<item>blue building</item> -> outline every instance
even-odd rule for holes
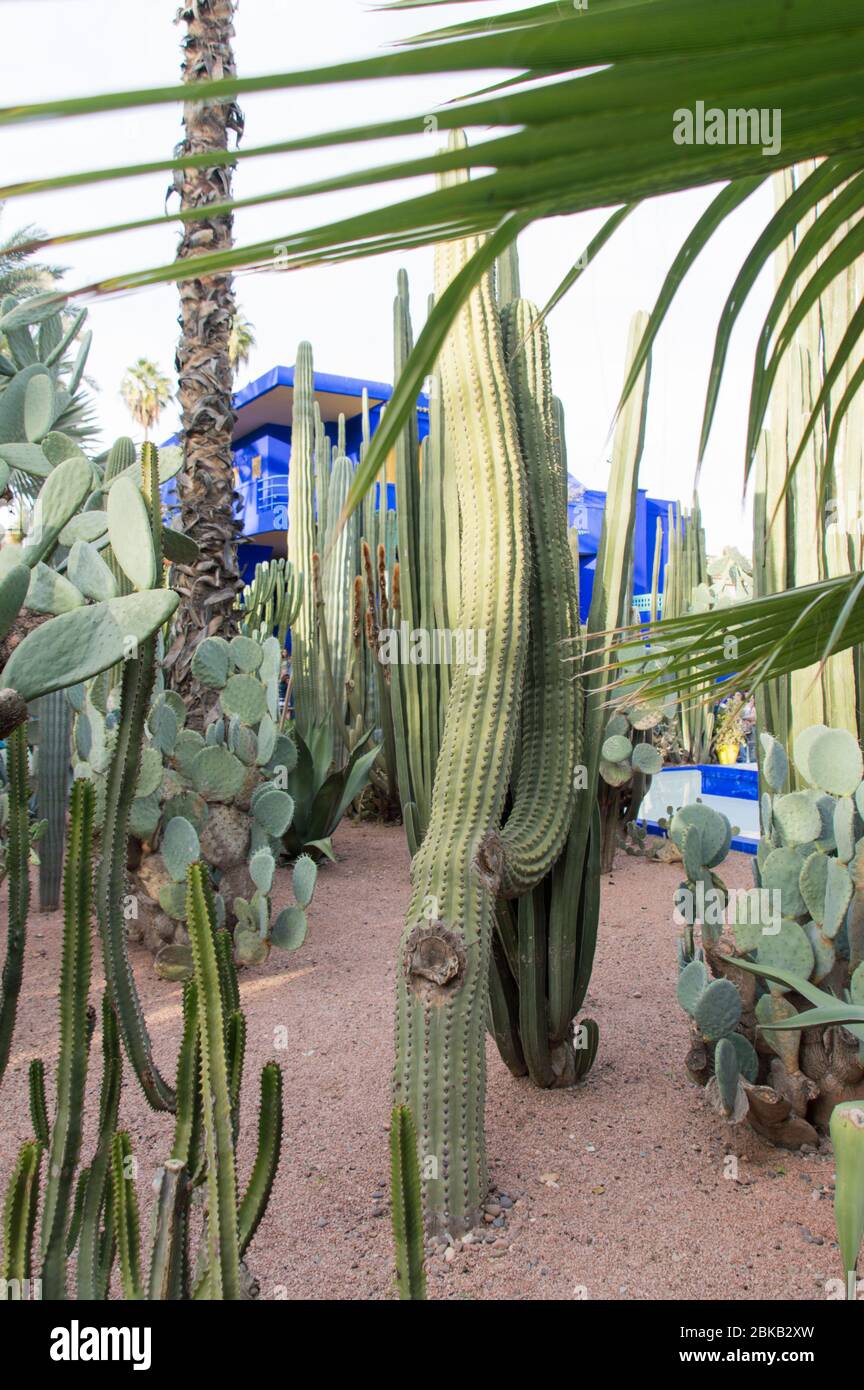
[[[238,516],[243,522],[243,539],[239,552],[242,574],[249,580],[258,562],[285,553],[288,518],[288,497],[293,411],[294,367],[277,366],[235,393],[234,404],[237,415],[233,439],[235,486],[238,496]],[[363,390],[368,392],[371,429],[377,428],[382,408],[391,399],[393,387],[385,383],[331,375],[314,371],[315,396],[327,434],[335,443],[340,413],[346,417],[346,454],[358,462],[361,440]],[[580,558],[580,605],[583,621],[588,614],[606,493],[582,488],[571,479],[569,522],[578,529]],[[663,523],[661,574],[668,554],[667,519],[669,503],[650,498],[642,488],[638,492],[634,550],[634,596],[650,591],[656,541],[656,520],[659,515]],[[417,406],[418,430],[421,441],[429,430],[428,398],[421,394]],[[387,507],[395,510],[395,482],[392,458],[387,467]],[[176,487],[172,480],[162,492],[169,509],[176,503]]]

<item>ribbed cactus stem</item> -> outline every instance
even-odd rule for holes
[[[51,1135],[41,1233],[44,1294],[49,1299],[63,1299],[66,1294],[66,1250],[67,1214],[80,1153],[89,1039],[88,999],[91,973],[92,863],[91,856],[95,791],[91,782],[81,780],[74,784],[70,801],[69,843],[64,874],[64,918],[60,992],[60,1030],[56,1106]]]
[[[28,803],[30,794],[28,764],[27,725],[22,723],[9,736],[7,744],[8,808],[7,872],[8,876],[8,916],[6,956],[0,981],[0,1082],[3,1077],[10,1053],[23,972],[27,919],[30,896],[29,865],[30,844]]]
[[[0,1276],[7,1284],[6,1295],[10,1301],[20,1301],[23,1296],[23,1283],[31,1278],[33,1263],[32,1256],[39,1191],[39,1173],[43,1149],[39,1141],[29,1141],[22,1146],[8,1184],[4,1205],[2,1237],[3,1258],[0,1267]]]
[[[154,1184],[156,1191],[156,1203],[154,1215],[154,1234],[148,1288],[149,1300],[179,1299],[182,1295],[184,1268],[185,1214],[186,1204],[186,1166],[178,1159],[168,1159],[158,1170]]]
[[[143,1297],[140,1264],[140,1226],[136,1190],[135,1167],[130,1138],[127,1132],[121,1131],[114,1135],[111,1157],[112,1207],[122,1290],[125,1300],[136,1301]]]
[[[187,980],[184,986],[183,997],[183,1032],[178,1062],[176,1087],[177,1101],[172,1157],[191,1167],[194,1157],[192,1142],[196,1129],[196,1111],[200,1106],[200,1073],[199,1026],[197,988],[195,980]]]
[[[213,938],[214,929],[207,902],[201,865],[196,863],[189,866],[187,882],[187,922],[193,954],[200,1013],[201,1077],[207,1174],[207,1240],[209,1298],[234,1300],[240,1298],[239,1243],[237,1216],[237,1194],[228,1063],[225,1044],[225,1020],[216,951]]]
[[[315,437],[314,402],[314,382],[311,346],[305,342],[299,345],[295,369],[288,515],[287,556],[296,574],[311,576],[312,554],[316,551],[313,455]],[[311,583],[306,583],[292,628],[292,681],[296,719],[304,736],[322,715],[319,706],[320,689],[315,634],[315,607]]]
[[[282,1074],[277,1062],[268,1062],[261,1070],[258,1145],[251,1175],[238,1212],[239,1254],[243,1256],[255,1234],[267,1207],[280,1160],[283,1123]]]
[[[55,910],[59,905],[63,863],[67,804],[69,787],[71,708],[63,689],[41,697],[37,704],[38,750],[37,803],[39,818],[47,823],[39,842],[39,888],[40,908],[43,912]]]
[[[525,300],[513,300],[502,313],[504,352],[509,371],[528,486],[532,561],[530,591],[531,630],[528,665],[522,701],[519,752],[512,809],[500,833],[492,832],[484,848],[491,888],[510,898],[531,891],[547,874],[561,852],[569,830],[573,805],[573,777],[581,715],[581,686],[564,660],[578,631],[575,582],[567,532],[567,514],[560,474],[561,457],[555,446],[548,335],[535,307]]]
[[[488,275],[463,305],[440,358],[446,415],[450,423],[462,521],[460,627],[486,636],[486,659],[482,672],[460,663],[453,672],[428,827],[412,866],[412,894],[401,945],[397,1017],[396,1102],[409,1105],[417,1123],[424,1164],[426,1218],[431,1228],[459,1233],[477,1222],[487,1190],[484,1130],[486,997],[495,901],[476,873],[474,861],[480,839],[499,822],[508,785],[527,638],[527,514],[516,422],[503,357],[497,308]],[[436,270],[446,284],[479,245],[472,239],[438,248]]]
[[[45,1087],[45,1079],[44,1064],[41,1058],[35,1058],[31,1061],[28,1073],[28,1083],[31,1121],[34,1134],[38,1142],[47,1148],[50,1142],[50,1134]]]
[[[103,1242],[103,1216],[107,1225],[111,1204],[110,1186],[111,1178],[112,1144],[118,1121],[122,1073],[119,1033],[115,1014],[106,990],[102,999],[102,1048],[103,1068],[100,1092],[98,1130],[96,1148],[90,1164],[89,1175],[81,1215],[77,1263],[77,1292],[79,1300],[88,1301],[106,1299],[111,1258],[110,1242]]]
[[[395,1247],[397,1284],[401,1300],[425,1300],[424,1234],[421,1190],[416,1131],[409,1107],[403,1105],[393,1107],[390,1130],[391,1192],[392,1221]]]
[[[174,1110],[176,1096],[156,1065],[128,953],[124,901],[127,890],[126,860],[129,818],[139,773],[143,738],[155,676],[157,636],[134,645],[133,654],[124,662],[121,691],[121,709],[114,754],[107,774],[101,858],[96,881],[96,904],[102,942],[106,982],[116,1011],[124,1047],[149,1103],[156,1109]],[[151,512],[151,525],[159,513],[158,457],[154,446],[146,446],[142,459],[145,489]],[[157,566],[157,578],[161,567],[161,529],[154,525]]]

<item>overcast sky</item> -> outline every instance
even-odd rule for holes
[[[650,309],[672,257],[712,194],[707,190],[658,200],[634,213],[550,319],[554,387],[565,404],[570,471],[590,487],[605,487],[609,454],[608,433],[621,380],[628,324],[634,310]],[[178,79],[181,29],[174,24],[174,0],[4,0],[0,103],[34,102],[46,97],[169,83]],[[237,280],[238,297],[259,341],[242,383],[277,363],[292,364],[299,340],[311,340],[319,370],[386,381],[392,379],[391,307],[398,265],[409,271],[417,331],[431,286],[432,252],[425,250],[304,272],[243,274]],[[691,272],[655,347],[646,442],[639,482],[655,497],[689,499],[714,331],[731,280],[772,209],[771,192],[764,188],[739,209]],[[370,53],[425,26],[423,12],[377,13],[361,0],[242,0],[237,12],[235,52],[241,76],[316,65]],[[181,134],[179,107],[168,107],[3,130],[0,163],[3,183],[69,170],[168,157]],[[471,79],[457,75],[443,82],[427,79],[250,97],[242,102],[246,120],[245,144],[253,145],[400,114],[425,113],[472,87]],[[770,292],[770,275],[762,278],[736,331],[701,490],[709,547],[714,553],[730,542],[751,551],[749,511],[742,510],[743,442],[754,345]],[[91,311],[94,342],[88,369],[99,385],[98,410],[106,440],[134,431],[118,393],[125,366],[144,355],[173,375],[177,290],[162,288],[95,304]],[[168,179],[161,175],[76,191],[15,199],[4,208],[2,231],[33,221],[55,233],[161,212]],[[523,293],[542,304],[603,220],[601,213],[536,225],[520,241]],[[61,248],[54,258],[69,266],[69,285],[172,259],[177,225]],[[358,157],[379,162],[408,154],[406,142],[380,142],[372,152],[266,158],[241,164],[234,179],[237,197],[294,184],[351,166]],[[236,216],[237,241],[280,240],[286,233],[384,201],[379,193],[364,191],[243,211]],[[388,187],[387,201],[423,190],[414,181]],[[177,423],[172,402],[156,434],[169,435]],[[428,154],[430,136],[423,136],[413,146]]]

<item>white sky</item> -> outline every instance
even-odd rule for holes
[[[650,309],[672,257],[712,194],[705,190],[654,201],[631,216],[550,319],[554,387],[565,405],[570,471],[589,486],[604,488],[608,469],[608,431],[621,382],[628,323],[635,309]],[[3,0],[0,103],[7,105],[57,96],[178,81],[180,29],[173,24],[177,0]],[[277,363],[292,364],[301,338],[311,340],[319,370],[382,380],[392,380],[391,307],[398,265],[409,270],[416,333],[431,285],[432,249],[303,272],[247,274],[237,278],[238,297],[259,341],[242,383]],[[715,325],[734,275],[773,207],[767,187],[755,195],[726,225],[688,277],[655,347],[646,440],[639,483],[657,497],[689,499]],[[361,0],[242,0],[237,13],[235,51],[241,76],[318,65],[364,55],[427,26],[424,12],[377,13]],[[5,129],[0,136],[2,183],[76,169],[169,157],[181,133],[179,107],[168,107]],[[424,79],[249,97],[243,101],[248,145],[405,114],[424,113],[479,84],[459,74],[446,80]],[[742,509],[743,443],[754,345],[770,292],[770,274],[763,276],[737,328],[700,491],[710,550],[732,543],[751,551],[750,516]],[[125,367],[139,356],[151,357],[171,377],[176,333],[176,288],[167,287],[99,303],[90,310],[94,339],[88,370],[101,388],[96,403],[106,439],[135,431],[117,392]],[[34,221],[54,233],[161,212],[168,175],[14,200],[4,209],[1,231]],[[519,240],[523,293],[542,304],[606,216],[599,213],[537,225]],[[60,249],[49,257],[69,266],[69,286],[171,259],[176,242],[176,224]],[[243,211],[235,217],[238,243],[271,238],[275,246],[290,231],[422,190],[423,184],[390,185],[385,198],[367,190]],[[383,141],[371,151],[274,157],[241,163],[235,177],[236,196],[295,184],[365,162],[407,157],[410,144]],[[170,434],[177,421],[172,402],[156,435]],[[430,137],[419,137],[413,148],[428,154]]]

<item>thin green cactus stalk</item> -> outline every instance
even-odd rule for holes
[[[197,997],[197,987],[194,980],[186,980],[183,990],[183,1031],[178,1062],[176,1088],[177,1102],[172,1157],[191,1167],[195,1154],[192,1144],[196,1129],[196,1110],[200,1105],[200,1060],[198,1030],[199,1025]]]
[[[396,1261],[397,1286],[401,1300],[424,1300],[426,1296],[423,1214],[416,1130],[409,1106],[397,1105],[392,1110],[390,1130],[391,1194],[392,1220]]]
[[[347,694],[345,688],[350,646],[351,611],[350,596],[354,569],[351,534],[347,526],[338,527],[339,518],[351,485],[352,469],[350,461],[343,452],[334,459],[329,485],[328,524],[323,528],[319,517],[318,537],[321,562],[319,577],[321,585],[328,643],[328,658],[332,673],[336,721],[343,722]]]
[[[169,1159],[158,1169],[154,1185],[156,1189],[156,1203],[154,1217],[154,1231],[148,1287],[148,1299],[153,1300],[175,1300],[182,1297],[185,1261],[184,1255],[186,1222],[187,1178],[185,1165],[178,1159]]]
[[[50,1129],[46,1101],[44,1064],[41,1058],[35,1058],[31,1061],[28,1073],[28,1083],[31,1121],[36,1140],[47,1149],[50,1142]]]
[[[240,1119],[240,1098],[245,1057],[246,1037],[246,1023],[245,1016],[239,1009],[227,1015],[226,1024],[226,1055],[228,1064],[229,1088],[232,1122],[232,1133],[235,1144],[239,1133]]]
[[[64,919],[60,993],[60,1034],[55,1115],[51,1135],[41,1229],[42,1274],[45,1297],[52,1300],[66,1297],[66,1249],[68,1210],[80,1153],[89,1043],[88,996],[91,976],[92,848],[95,789],[89,781],[76,781],[70,800],[69,840],[64,875]]]
[[[514,929],[510,918],[515,908],[507,900],[501,900],[496,907],[496,930],[493,939],[489,984],[488,1029],[495,1041],[503,1061],[513,1075],[518,1077],[526,1075],[528,1070],[520,1033],[520,1001],[517,983],[518,967],[510,959],[503,943],[502,918],[511,933]]]
[[[527,523],[525,490],[515,418],[504,365],[498,316],[488,275],[464,304],[440,358],[446,412],[454,422],[453,451],[462,520],[460,625],[464,631],[485,635],[486,657],[482,672],[459,663],[453,671],[428,827],[412,866],[412,893],[401,945],[397,1011],[396,1103],[409,1104],[418,1126],[424,1159],[426,1216],[430,1227],[458,1233],[476,1224],[487,1190],[484,1125],[486,997],[495,900],[473,868],[479,840],[500,822],[510,773],[527,642]],[[440,282],[447,283],[478,246],[472,239],[439,247],[436,258]]]
[[[236,1300],[240,1297],[239,1241],[237,1222],[237,1196],[228,1063],[225,1042],[225,1022],[213,926],[202,881],[204,872],[198,863],[189,866],[187,881],[187,921],[193,953],[200,1013],[201,1073],[207,1177],[207,1241],[209,1298]]]
[[[113,1217],[117,1243],[121,1283],[124,1299],[131,1301],[140,1300],[143,1296],[140,1266],[140,1226],[136,1193],[135,1162],[128,1132],[120,1131],[114,1135],[111,1154],[111,1185]]]
[[[46,823],[39,842],[39,896],[41,912],[54,911],[59,905],[63,863],[70,766],[71,708],[63,690],[40,697],[37,706],[38,752],[37,804],[39,818]]]
[[[80,1234],[87,1188],[89,1184],[90,1172],[89,1168],[84,1168],[79,1172],[76,1184],[72,1208],[68,1223],[66,1237],[66,1255],[67,1259],[71,1258],[79,1238]]]
[[[33,1250],[39,1188],[39,1174],[43,1149],[39,1141],[28,1141],[21,1148],[7,1188],[3,1216],[3,1259],[0,1268],[9,1301],[21,1301],[24,1282],[31,1279],[33,1264]]]
[[[174,1110],[175,1093],[156,1065],[128,953],[124,904],[127,887],[126,860],[129,818],[139,774],[143,738],[155,676],[157,636],[137,644],[136,654],[124,663],[121,691],[121,710],[114,755],[106,778],[104,819],[102,837],[103,850],[96,881],[96,903],[103,948],[105,977],[117,1015],[124,1047],[149,1104],[156,1110]],[[157,450],[149,443],[142,450],[142,466],[150,507],[157,576],[161,573],[161,506],[159,490]]]
[[[203,1124],[201,1082],[201,1065],[197,985],[193,979],[184,983],[183,1002],[183,1032],[177,1068],[177,1104],[174,1138],[171,1158],[183,1165],[185,1176],[183,1187],[183,1203],[177,1215],[179,1226],[176,1236],[180,1264],[176,1274],[180,1289],[179,1297],[187,1297],[190,1280],[189,1249],[189,1196],[197,1175],[195,1169],[200,1157]],[[217,933],[217,937],[229,938],[227,933]]]
[[[568,834],[573,808],[573,770],[577,760],[577,733],[581,728],[581,687],[562,658],[578,633],[577,595],[567,532],[567,512],[560,472],[561,456],[555,446],[548,334],[536,308],[526,300],[513,300],[502,313],[504,351],[509,370],[528,485],[532,561],[530,595],[531,627],[528,664],[522,700],[518,766],[514,779],[513,806],[500,832],[491,832],[484,847],[490,886],[505,897],[516,897],[530,891],[543,879],[559,856]],[[515,263],[515,248],[507,264]]]
[[[269,1062],[261,1069],[258,1143],[254,1165],[238,1213],[239,1256],[244,1255],[256,1232],[267,1207],[280,1160],[283,1123],[282,1090],[282,1073],[277,1063]]]
[[[7,852],[8,904],[7,949],[0,984],[0,1082],[3,1077],[10,1053],[22,978],[30,894],[29,867],[30,843],[28,805],[30,793],[28,769],[27,727],[23,723],[10,734],[7,745],[9,827]]]
[[[103,1300],[106,1296],[111,1259],[106,1266],[102,1222],[108,1218],[111,1208],[110,1183],[112,1144],[118,1121],[122,1076],[122,1067],[119,1032],[115,1015],[107,990],[103,993],[101,1014],[103,1066],[100,1093],[97,1141],[89,1170],[89,1176],[81,1216],[77,1264],[77,1293],[80,1301]]]

